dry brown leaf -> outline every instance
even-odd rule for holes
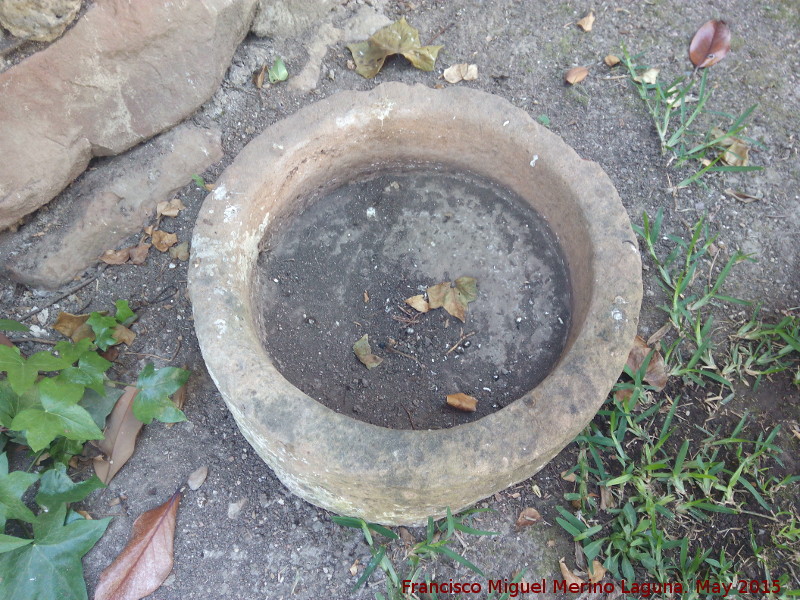
[[[427,288],[428,300],[429,308],[434,309],[442,307],[451,315],[459,319],[462,323],[465,322],[466,316],[467,305],[477,298],[477,282],[475,278],[471,277],[459,277],[453,283],[445,282]]]
[[[10,347],[14,347],[14,345],[10,340],[4,333],[0,332],[0,345],[2,345]]]
[[[660,70],[656,68],[648,68],[640,74],[634,77],[633,79],[635,82],[649,84],[654,85],[657,81]]]
[[[365,304],[369,302],[370,298],[368,292],[365,290],[363,294],[363,300]]]
[[[404,527],[399,527],[399,533],[400,537],[407,546],[413,546],[415,543],[415,539],[408,529]]]
[[[412,27],[406,22],[405,17],[377,31],[366,41],[354,43],[346,45],[352,54],[355,65],[356,72],[366,78],[372,78],[380,71],[387,57],[397,53],[401,54],[417,68],[426,71],[432,71],[439,52],[443,46],[421,46],[418,30]]]
[[[267,65],[263,65],[260,70],[253,75],[253,82],[255,86],[259,89],[263,88],[264,83],[266,74],[268,69]]]
[[[186,208],[185,206],[179,198],[174,198],[168,201],[162,201],[157,204],[157,217],[163,216],[174,217],[178,216],[180,211]]]
[[[375,368],[383,362],[383,359],[373,354],[369,343],[368,334],[366,334],[356,342],[353,347],[354,352],[359,360],[369,369]]]
[[[621,404],[625,405],[630,399],[633,395],[634,390],[631,388],[624,388],[615,391],[614,396],[615,400]]]
[[[730,49],[731,32],[724,20],[710,20],[698,29],[690,44],[689,55],[692,62],[698,69],[712,66],[724,58]]]
[[[207,477],[208,473],[208,466],[203,465],[191,473],[187,479],[187,483],[189,487],[192,491],[199,489],[205,481]]]
[[[667,322],[660,328],[648,338],[647,343],[646,341],[647,346],[652,346],[662,339],[666,333],[668,333],[672,327],[671,323]]]
[[[578,66],[570,69],[565,73],[564,78],[566,82],[571,85],[574,85],[581,82],[588,76],[589,72],[587,68],[582,66]]]
[[[149,225],[145,227],[144,226],[143,231],[147,236],[152,236],[153,232],[154,232],[155,228],[153,225]]]
[[[562,472],[561,473],[561,478],[566,481],[569,482],[574,482],[578,479],[575,472],[570,472],[564,471]]]
[[[461,64],[455,64],[444,70],[443,75],[444,79],[449,83],[454,84],[462,81],[467,81],[476,80],[478,76],[478,69],[476,64],[459,63]]]
[[[424,295],[417,295],[406,299],[404,302],[416,310],[421,313],[427,313],[430,309],[429,303],[425,299]]]
[[[537,523],[542,519],[541,515],[537,509],[530,507],[525,507],[520,513],[515,524],[517,528],[523,528]]]
[[[584,32],[588,32],[592,30],[593,22],[594,24],[595,18],[594,14],[591,10],[590,12],[576,23]]]
[[[648,364],[643,380],[654,387],[656,391],[661,391],[666,385],[668,376],[664,359],[658,351],[653,350],[652,356]],[[637,335],[634,341],[634,345],[629,354],[626,364],[634,374],[640,369],[646,358],[651,351],[644,339],[641,336]]]
[[[155,230],[152,234],[152,244],[158,250],[165,253],[169,248],[177,243],[177,234],[165,232],[160,230]]]
[[[615,508],[616,504],[610,489],[604,486],[600,486],[600,504],[599,506],[601,510],[607,510],[611,508]]]
[[[184,241],[174,246],[169,248],[169,254],[171,258],[182,261],[188,261],[190,255],[188,242]]]
[[[735,190],[732,188],[726,188],[724,191],[725,194],[729,195],[738,200],[746,204],[761,200],[763,199],[763,196],[756,196],[748,194],[748,193]]]
[[[592,562],[592,571],[589,575],[589,582],[593,584],[598,582],[602,580],[605,575],[606,570],[602,564],[598,560],[594,559]]]
[[[126,327],[120,324],[118,324],[114,329],[112,333],[112,337],[119,343],[124,343],[129,346],[132,344],[136,337],[135,333]]]
[[[105,263],[111,265],[118,265],[126,263],[129,260],[130,252],[128,248],[117,250],[107,250],[101,255],[100,260]]]
[[[131,540],[110,566],[105,569],[101,575],[95,593],[94,600],[138,600],[147,596],[159,588],[172,570],[174,533],[177,513],[182,495],[178,490],[166,503],[143,514],[134,522]]]
[[[446,402],[448,405],[460,410],[467,412],[475,412],[477,407],[477,399],[464,393],[457,393],[446,396]]]
[[[349,573],[354,577],[358,574],[359,559],[356,559],[349,569]]]
[[[75,343],[84,337],[88,335],[76,336],[84,333],[87,328],[90,335],[92,334],[91,327],[86,325],[86,321],[90,318],[90,314],[76,315],[65,312],[60,312],[57,317],[55,322],[51,327],[66,337],[71,338]]]
[[[147,243],[143,243],[129,249],[130,253],[130,262],[135,265],[140,265],[144,263],[147,257],[151,244]]]
[[[134,399],[138,391],[136,387],[127,386],[108,417],[103,439],[97,443],[98,448],[104,453],[105,458],[99,456],[94,459],[94,467],[96,475],[107,485],[133,454],[136,438],[143,425],[133,414],[132,409]]]
[[[737,138],[733,138],[732,142],[727,146],[726,150],[722,153],[721,162],[730,166],[745,166],[748,164],[749,156],[749,146],[743,141]]]
[[[559,566],[563,577],[567,584],[568,585],[576,584],[580,586],[582,584],[586,582],[575,574],[566,564],[563,557],[559,559]]]
[[[620,58],[615,55],[607,55],[604,59],[605,64],[610,67],[613,67],[617,65],[621,62]]]

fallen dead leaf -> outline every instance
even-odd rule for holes
[[[101,255],[100,260],[105,263],[111,265],[118,265],[126,263],[129,260],[130,252],[128,248],[117,250],[107,250]]]
[[[208,466],[203,465],[191,473],[187,479],[187,483],[189,487],[192,491],[195,491],[201,487],[205,481],[207,477],[208,473]]]
[[[656,84],[660,69],[654,68],[648,68],[640,74],[634,77],[633,79],[635,82],[648,84],[652,85]]]
[[[652,346],[662,339],[671,329],[672,327],[671,323],[668,322],[665,324],[650,336],[646,342],[647,346]]]
[[[177,237],[175,233],[170,233],[159,230],[155,230],[152,234],[152,243],[155,248],[161,252],[166,252],[169,248],[177,243]]]
[[[383,359],[373,354],[369,343],[368,334],[366,334],[356,342],[353,347],[354,352],[359,360],[369,369],[375,368],[383,362]]]
[[[372,78],[379,72],[388,56],[395,54],[401,54],[412,63],[414,67],[426,71],[432,71],[439,52],[443,46],[421,46],[418,31],[406,22],[405,17],[377,31],[366,41],[351,44],[347,46],[353,57],[356,72],[366,78]]]
[[[467,305],[477,298],[477,282],[475,278],[471,277],[460,277],[452,284],[449,282],[444,282],[427,288],[428,300],[429,307],[432,309],[443,307],[448,313],[457,318],[463,323],[466,319],[466,313]]]
[[[477,399],[464,393],[457,393],[446,396],[446,402],[448,405],[460,410],[467,412],[475,412],[477,407]]]
[[[532,491],[537,498],[542,498],[542,493],[540,488],[538,485],[534,484],[533,486],[532,484]]]
[[[727,146],[726,150],[722,153],[721,162],[730,166],[747,166],[749,159],[749,147],[744,141],[737,138],[734,138],[731,144]]]
[[[576,23],[584,32],[588,32],[592,30],[593,22],[594,24],[595,18],[594,14],[591,10],[590,12]]]
[[[429,303],[425,299],[424,295],[417,295],[406,299],[404,302],[416,310],[421,313],[427,313],[430,309]]]
[[[633,394],[634,390],[631,388],[625,388],[614,391],[614,398],[621,404],[625,405],[629,401]]]
[[[359,559],[355,559],[355,560],[349,569],[349,573],[354,577],[358,574]]]
[[[105,569],[101,575],[94,596],[94,600],[138,600],[149,595],[159,588],[170,573],[173,565],[173,547],[176,516],[182,495],[178,490],[166,503],[143,514],[134,522],[131,540],[110,566]]]
[[[615,55],[607,55],[604,59],[605,64],[610,67],[613,67],[617,65],[621,62],[620,58]]]
[[[738,191],[731,188],[725,188],[724,193],[746,204],[761,200],[763,199],[763,196],[757,196],[751,195],[745,192]]]
[[[604,486],[600,486],[600,502],[599,506],[601,510],[609,510],[607,509],[615,508],[616,504],[612,493],[610,489]]]
[[[581,82],[588,76],[589,72],[587,68],[582,66],[578,66],[570,69],[566,72],[564,76],[565,82],[571,85],[574,85]]]
[[[562,575],[564,579],[568,585],[575,584],[580,585],[586,582],[575,574],[566,564],[563,557],[559,559],[559,565]]]
[[[415,543],[415,539],[408,529],[404,527],[399,527],[399,533],[400,537],[407,546],[413,546]]]
[[[147,257],[151,244],[147,243],[143,243],[133,247],[129,248],[130,258],[130,262],[135,265],[140,265],[144,263]]]
[[[648,364],[643,380],[654,387],[656,391],[661,391],[666,385],[668,377],[664,360],[659,351],[652,350],[653,354]],[[641,336],[637,335],[634,341],[634,345],[630,352],[626,364],[633,373],[639,371],[646,358],[651,351],[644,339]]]
[[[467,81],[476,80],[478,76],[478,70],[476,64],[459,63],[461,64],[455,64],[444,70],[443,75],[444,79],[449,83],[454,84],[462,81]]]
[[[369,302],[370,298],[368,292],[365,290],[363,294],[363,299],[365,304]]]
[[[144,226],[143,231],[147,236],[152,236],[153,232],[154,232],[155,228],[153,225],[149,225],[145,227]]]
[[[86,325],[86,321],[90,318],[90,314],[76,315],[65,312],[60,312],[57,317],[55,322],[52,326],[53,329],[76,342],[83,338],[92,336],[93,334],[90,326]]]
[[[256,88],[260,89],[263,88],[264,83],[267,70],[267,65],[263,65],[260,70],[257,71],[253,76],[253,82]]]
[[[134,450],[136,438],[143,425],[132,413],[133,402],[138,391],[136,387],[127,386],[108,417],[103,439],[96,444],[106,457],[97,456],[93,461],[94,471],[103,482],[107,485],[132,455]]]
[[[0,332],[0,345],[2,345],[10,347],[14,347],[14,345],[10,340],[4,333]]]
[[[120,343],[125,343],[128,347],[132,344],[136,337],[135,333],[126,327],[118,323],[112,332],[112,336],[116,341]]]
[[[180,211],[186,208],[185,206],[179,198],[174,198],[168,201],[162,201],[157,204],[157,217],[163,216],[174,217],[178,216]]]
[[[561,472],[561,478],[565,481],[570,482],[574,482],[578,479],[575,472],[570,472],[565,471]]]
[[[730,49],[731,32],[724,20],[709,20],[697,30],[690,44],[689,53],[691,61],[697,69],[709,67],[715,64],[724,58]]]
[[[541,515],[537,509],[530,507],[525,507],[520,513],[515,524],[517,528],[523,528],[537,523],[542,519]]]
[[[189,243],[185,241],[169,248],[169,254],[171,258],[182,261],[188,261],[190,255],[189,252]]]
[[[594,559],[592,562],[592,571],[589,575],[589,582],[593,584],[598,582],[602,580],[606,573],[606,569],[598,560]]]

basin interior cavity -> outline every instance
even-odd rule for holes
[[[296,203],[306,208],[299,214],[288,214],[272,227],[259,258],[257,302],[265,348],[283,376],[308,395],[337,412],[368,423],[396,429],[436,429],[470,422],[503,408],[539,384],[554,366],[562,352],[570,321],[570,285],[563,255],[553,232],[528,202],[489,180],[469,174],[430,166],[376,174],[341,186],[319,197]],[[423,314],[404,303],[405,299],[425,292],[427,287],[463,276],[474,277],[478,283],[478,298],[470,304],[465,324],[440,309]],[[352,345],[366,333],[382,364],[369,370],[356,359]],[[445,405],[446,394],[466,393],[478,399],[476,412],[465,412]]]

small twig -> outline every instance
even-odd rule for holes
[[[19,343],[26,342],[43,344],[52,345],[56,345],[57,341],[40,338],[34,338],[12,338],[9,340],[13,343]]]
[[[413,422],[413,420],[410,412],[404,405],[403,408],[407,414],[409,419],[409,420],[412,430],[415,430],[416,428]]]
[[[476,332],[474,331],[468,334],[463,334],[463,330],[462,328],[459,340],[451,347],[445,352],[445,355],[449,354],[462,344],[466,339],[476,334]]]
[[[455,22],[452,22],[440,28],[436,34],[431,38],[426,45],[430,45],[439,37],[455,25]]]
[[[61,295],[49,301],[42,306],[35,309],[27,313],[18,319],[21,322],[26,320],[48,307],[78,291],[99,277],[109,265],[102,263],[95,274],[82,282],[70,288]]]
[[[182,336],[178,336],[177,339],[177,345],[175,350],[169,362],[172,362],[176,357],[181,347],[182,340]]]
[[[424,368],[424,366],[420,363],[418,359],[412,355],[406,353],[396,349],[392,348],[387,345],[387,349],[392,352],[400,355],[410,359],[417,363],[420,368]]]

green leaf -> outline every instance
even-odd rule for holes
[[[197,186],[202,189],[207,189],[205,180],[201,176],[197,174],[193,174],[192,179]]]
[[[45,378],[39,383],[40,401],[44,407],[45,403],[49,405],[60,405],[69,406],[77,404],[83,396],[84,390],[82,385],[57,381],[57,378],[51,379]]]
[[[112,363],[103,358],[94,352],[86,352],[80,359],[77,367],[68,367],[61,372],[57,379],[61,382],[73,383],[93,389],[99,394],[104,394],[105,390],[105,372],[111,367]]]
[[[32,387],[38,375],[37,371],[30,368],[24,358],[22,357],[19,348],[0,345],[0,372],[7,372],[8,376],[8,381],[13,391],[20,395]]]
[[[72,457],[82,453],[85,441],[81,440],[71,440],[64,437],[59,437],[48,446],[47,452],[55,463],[62,463],[66,466]]]
[[[63,436],[69,439],[83,441],[98,439],[103,439],[103,434],[94,422],[90,414],[83,408],[75,404],[69,404],[56,397],[43,395],[41,399],[41,407],[35,406],[22,411],[16,415],[12,423],[11,429],[25,432],[29,445],[34,452],[44,449],[58,436]],[[43,385],[49,380],[44,380]]]
[[[94,389],[86,389],[83,397],[79,403],[91,416],[97,426],[101,430],[105,428],[106,419],[113,409],[124,390],[105,385],[103,391],[100,395]]]
[[[118,343],[113,337],[113,331],[116,327],[118,323],[114,317],[104,316],[97,312],[92,312],[87,322],[95,333],[95,344],[102,350],[106,350],[110,347]]]
[[[184,413],[176,407],[169,397],[187,382],[190,373],[186,370],[173,367],[166,367],[155,371],[154,364],[150,363],[141,372],[137,381],[137,388],[140,390],[135,399],[133,409],[134,416],[145,424],[151,423],[154,418],[162,422],[177,422],[186,420]]]
[[[111,518],[99,520],[79,520],[64,526],[64,511],[58,511],[58,515],[43,513],[38,517],[41,521],[34,524],[35,537],[31,544],[0,554],[0,596],[6,600],[86,600],[87,594],[81,559],[103,534]],[[60,523],[55,519],[57,515],[61,517]]]
[[[4,530],[7,519],[16,519],[32,523],[36,518],[22,501],[21,497],[30,486],[40,478],[38,474],[19,471],[8,472],[8,459],[6,453],[1,453],[0,458],[0,531]]]
[[[366,41],[348,45],[356,65],[356,72],[366,78],[372,78],[379,72],[388,56],[399,53],[409,60],[416,68],[427,71],[433,70],[438,53],[443,46],[420,46],[419,31],[409,25],[404,17],[399,20],[377,31]]]
[[[276,58],[273,63],[272,67],[268,69],[268,75],[270,83],[275,83],[285,81],[288,77],[288,73],[284,61],[280,58]]]
[[[66,473],[66,465],[59,464],[44,473],[41,478],[39,490],[35,498],[37,504],[51,511],[55,509],[61,504],[77,502],[87,497],[92,491],[108,487],[95,475],[86,481],[75,483]]]
[[[33,539],[26,539],[4,534],[0,534],[0,553],[7,552],[26,545],[32,543]]]
[[[77,360],[87,352],[88,352],[92,344],[92,340],[88,338],[83,338],[75,343],[65,340],[57,342],[54,347],[54,351],[70,365],[74,364]]]
[[[29,331],[29,327],[17,321],[10,319],[0,319],[0,331],[6,331],[27,332]]]
[[[130,307],[127,300],[116,300],[115,305],[116,309],[115,320],[122,325],[126,326],[132,323],[136,320],[137,316]]]
[[[27,359],[27,367],[39,371],[55,371],[63,369],[71,364],[71,362],[60,356],[56,356],[48,351],[42,351],[34,354]]]

